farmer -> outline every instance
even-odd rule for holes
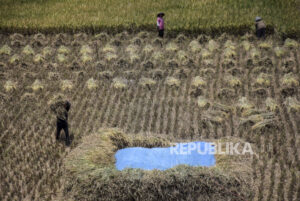
[[[70,110],[71,104],[67,101],[58,101],[50,106],[50,109],[56,114],[57,120],[57,126],[56,139],[58,140],[60,135],[60,131],[63,129],[65,133],[66,137],[66,145],[69,146],[70,144],[70,139],[68,129],[68,111]]]
[[[258,38],[265,38],[266,26],[261,17],[256,17],[255,21],[256,21],[255,25],[256,29],[256,34]]]
[[[164,20],[163,18],[165,14],[163,13],[158,13],[157,16],[157,25],[158,35],[159,37],[163,37],[164,33]]]

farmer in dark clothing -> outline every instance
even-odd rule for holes
[[[157,25],[158,35],[159,37],[163,37],[164,35],[164,18],[163,20],[164,13],[161,13],[157,14]]]
[[[66,137],[66,145],[69,146],[70,144],[70,139],[68,129],[68,112],[71,106],[71,104],[67,101],[58,101],[50,106],[50,109],[56,114],[57,120],[57,128],[56,139],[58,140],[60,135],[60,131],[63,129],[65,133]]]
[[[255,21],[256,21],[255,25],[256,29],[256,34],[258,38],[265,38],[266,26],[261,17],[256,17]]]

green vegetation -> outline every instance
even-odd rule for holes
[[[162,11],[166,13],[166,27],[168,31],[178,31],[216,33],[226,32],[235,33],[243,33],[254,29],[254,20],[255,16],[260,16],[264,19],[268,26],[268,30],[273,32],[273,27],[277,31],[292,37],[300,37],[300,18],[299,1],[295,0],[220,0],[179,0],[175,1],[169,0],[156,0],[150,1],[138,0],[134,1],[108,0],[55,0],[51,1],[39,0],[2,0],[0,6],[0,28],[5,31],[19,31],[34,32],[43,31],[47,32],[52,31],[71,31],[82,30],[96,31],[105,30],[117,31],[121,29],[130,29],[134,28],[138,29],[155,30],[155,18],[157,12]]]

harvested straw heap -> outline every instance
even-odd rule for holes
[[[211,199],[216,200],[244,200],[249,198],[250,194],[250,187],[237,175],[233,175],[230,171],[226,172],[219,167],[210,168],[198,167],[193,167],[182,165],[164,171],[156,170],[147,171],[140,169],[126,169],[122,171],[118,171],[114,166],[115,160],[114,155],[117,150],[128,147],[160,147],[171,146],[171,144],[167,139],[152,136],[132,135],[127,135],[117,129],[100,129],[98,132],[84,137],[81,144],[69,153],[65,161],[65,166],[68,173],[66,177],[65,195],[74,200],[207,200]]]

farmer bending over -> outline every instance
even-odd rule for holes
[[[256,29],[256,34],[258,38],[265,38],[266,26],[261,17],[256,17],[255,21],[256,21],[255,25]]]
[[[63,129],[65,133],[66,137],[66,145],[69,146],[70,144],[70,139],[68,129],[68,111],[70,110],[71,104],[67,101],[58,101],[50,106],[50,109],[56,114],[57,120],[57,128],[56,139],[58,140],[60,135],[60,131]]]
[[[164,18],[163,20],[164,13],[161,13],[157,14],[157,25],[158,35],[159,37],[163,37],[164,33]]]

